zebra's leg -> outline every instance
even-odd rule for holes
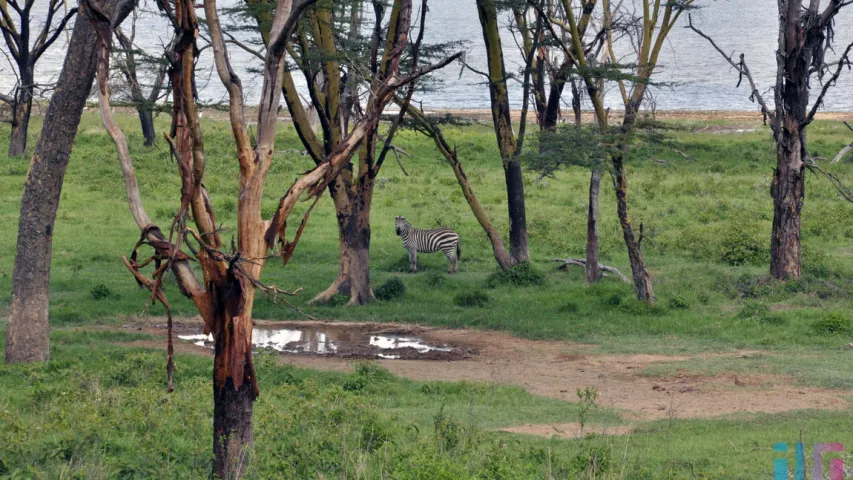
[[[412,273],[416,273],[417,271],[417,251],[414,249],[410,249],[408,250],[409,258],[409,272]]]
[[[448,270],[448,274],[452,274],[458,271],[458,263],[457,265],[458,260],[455,254],[451,251],[452,252],[445,252],[446,257],[450,263]]]

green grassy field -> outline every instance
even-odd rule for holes
[[[803,230],[806,275],[799,281],[782,284],[767,280],[772,205],[768,191],[775,156],[768,129],[755,122],[681,121],[672,141],[695,162],[668,148],[638,145],[629,163],[632,218],[646,227],[643,244],[659,301],[653,308],[635,301],[630,286],[610,278],[588,289],[581,270],[556,271],[553,257],[583,256],[588,172],[578,166],[543,180],[528,171],[525,184],[533,268],[544,274],[545,284],[533,287],[489,286],[487,280],[496,270],[488,243],[467,207],[450,170],[427,140],[412,132],[401,133],[397,144],[414,155],[403,159],[409,177],[389,161],[379,178],[373,208],[372,275],[375,287],[396,276],[408,286],[405,297],[360,308],[310,307],[304,304],[333,280],[337,272],[337,233],[331,201],[321,201],[288,268],[271,261],[264,272],[266,282],[304,290],[294,303],[314,317],[352,321],[397,322],[504,330],[527,338],[569,340],[596,344],[603,353],[685,353],[753,348],[767,351],[757,360],[730,359],[669,365],[647,371],[648,375],[665,375],[675,367],[705,373],[754,370],[791,375],[800,384],[845,389],[853,388],[853,354],[842,347],[853,339],[852,205],[844,201],[822,177],[808,175]],[[533,397],[515,388],[460,384],[432,386],[390,377],[370,366],[350,375],[286,369],[266,360],[261,372],[263,394],[256,410],[256,477],[316,478],[520,478],[577,478],[595,456],[600,478],[771,478],[773,441],[797,441],[802,427],[814,441],[853,441],[849,412],[798,412],[785,415],[643,423],[630,436],[598,437],[581,442],[535,439],[490,431],[496,427],[528,422],[577,421],[578,405]],[[114,149],[94,112],[85,113],[65,183],[55,230],[51,285],[52,362],[47,367],[1,367],[0,383],[10,395],[0,400],[0,454],[0,475],[19,477],[183,477],[209,468],[210,414],[208,360],[182,356],[178,393],[164,394],[161,354],[120,346],[131,337],[79,330],[94,324],[121,324],[126,316],[142,313],[147,298],[121,264],[139,236],[129,214]],[[446,136],[457,149],[476,192],[501,231],[508,231],[503,176],[490,128],[475,126],[447,128]],[[179,205],[179,179],[163,145],[146,150],[133,117],[123,116],[146,208],[156,221],[166,226]],[[392,229],[395,215],[404,215],[417,227],[449,226],[461,232],[463,252],[460,274],[446,278],[444,257],[420,255],[418,275],[406,274],[405,253]],[[204,122],[208,166],[205,183],[226,229],[236,224],[237,168],[227,123]],[[21,192],[28,163],[0,155],[0,311],[8,306]],[[311,166],[291,128],[282,126],[276,161],[266,187],[265,213],[270,214],[292,180]],[[630,273],[615,214],[612,185],[602,182],[602,261]],[[842,123],[822,121],[809,128],[809,151],[816,156],[830,158],[851,139]],[[254,308],[257,319],[299,319],[299,313],[261,297]],[[489,298],[485,306],[465,308],[455,303],[457,293],[481,288]],[[177,314],[194,315],[194,307],[178,295],[172,280],[166,290]],[[596,422],[619,422],[617,414],[596,408]],[[853,186],[850,165],[828,168]],[[0,146],[8,141],[8,130],[1,130]],[[40,118],[30,131],[38,135]],[[360,374],[369,381],[352,382]]]

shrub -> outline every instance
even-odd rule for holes
[[[375,290],[374,294],[377,299],[386,301],[395,299],[401,297],[405,294],[406,290],[405,285],[400,278],[395,277],[388,280]]]
[[[690,304],[684,299],[678,296],[671,298],[668,302],[668,308],[676,310],[684,310],[690,308]]]
[[[853,322],[847,317],[841,313],[837,312],[830,312],[821,319],[817,321],[812,325],[812,329],[819,334],[827,334],[834,335],[849,334],[853,332]]]
[[[119,299],[121,296],[115,293],[104,284],[98,284],[91,289],[90,292],[94,300],[100,300],[112,298]]]
[[[486,282],[487,287],[492,288],[504,285],[518,287],[543,285],[545,282],[545,276],[540,272],[534,269],[529,262],[522,262],[512,267],[507,271],[499,271],[494,273],[489,276]]]
[[[734,218],[733,223],[723,230],[719,246],[719,259],[725,263],[734,266],[765,263],[769,256],[769,244],[768,237],[758,224],[751,222],[745,222]]]
[[[461,307],[484,307],[490,300],[487,294],[481,290],[477,289],[457,294],[454,300],[455,304]]]
[[[742,309],[738,314],[738,318],[745,319],[757,319],[769,315],[770,311],[768,306],[765,304],[760,302],[748,300],[744,302]]]

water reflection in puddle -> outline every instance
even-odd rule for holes
[[[272,350],[284,353],[302,353],[324,355],[336,355],[371,356],[384,359],[397,359],[431,353],[452,352],[453,348],[445,345],[441,346],[431,345],[416,337],[387,334],[371,334],[353,329],[337,328],[322,328],[310,327],[293,329],[254,327],[252,335],[252,343],[255,348]],[[180,339],[202,347],[213,348],[213,335],[193,334],[195,335],[178,335]],[[405,351],[407,355],[401,355],[401,349]]]

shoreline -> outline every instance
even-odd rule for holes
[[[759,111],[732,110],[662,110],[654,112],[654,117],[658,120],[695,121],[734,121],[763,122],[762,116]],[[426,109],[425,113],[430,116],[444,116],[448,114],[461,119],[476,122],[485,123],[491,121],[491,110],[487,108],[444,109],[440,108]],[[816,114],[815,120],[844,121],[853,122],[853,111],[823,111]],[[227,121],[229,117],[226,109],[211,107],[199,107],[204,118],[222,121]],[[130,114],[136,114],[135,109],[127,106],[117,106],[112,109],[117,113]],[[594,122],[594,111],[582,111],[582,123]],[[245,109],[247,118],[251,121],[257,114],[257,106],[247,106]],[[622,119],[621,111],[611,110],[609,119],[614,122]],[[511,110],[511,117],[513,121],[520,121],[521,110]],[[563,111],[562,123],[567,123],[573,117],[573,113]],[[291,118],[283,108],[278,120],[289,122]],[[386,109],[384,116],[396,115],[399,109]],[[89,103],[85,110],[97,110],[97,103]],[[528,112],[528,122],[535,123],[534,112]],[[34,112],[32,116],[39,116],[44,111],[40,112]]]

